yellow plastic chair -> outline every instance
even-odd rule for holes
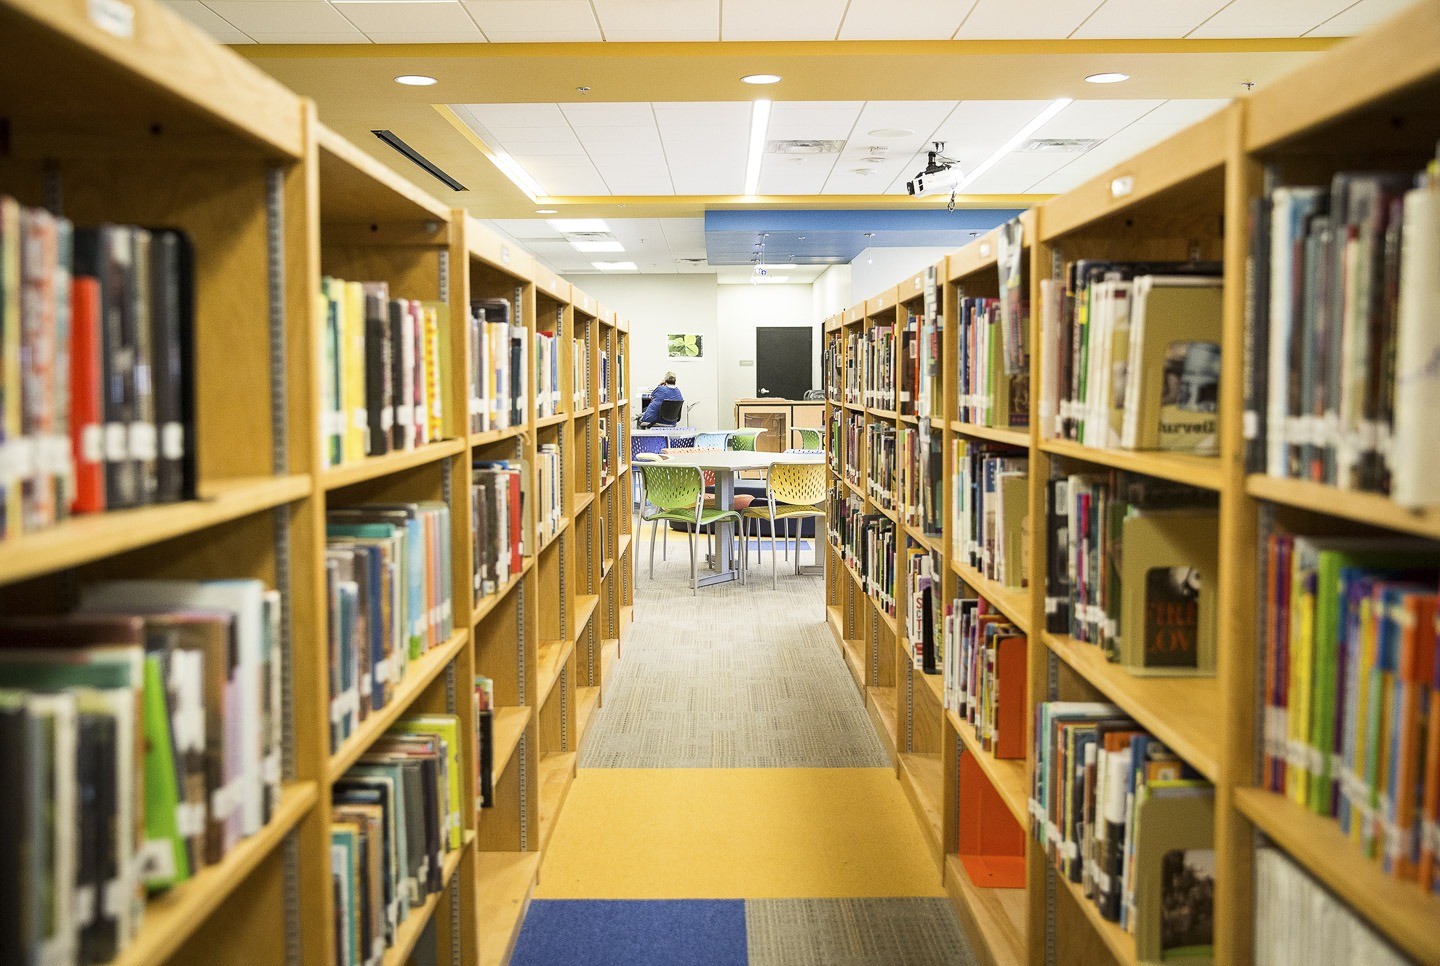
[[[772,557],[772,586],[778,589],[777,522],[815,518],[823,519],[826,515],[824,504],[827,494],[827,467],[824,463],[809,464],[776,462],[770,466],[767,482],[766,506],[748,508],[742,516],[747,520],[769,520]],[[797,523],[795,564],[798,572],[799,562],[799,536],[800,528]],[[748,559],[748,531],[745,555]],[[818,536],[820,524],[815,529]],[[817,555],[819,543],[816,539]]]

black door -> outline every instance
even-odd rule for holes
[[[756,378],[757,398],[802,399],[806,391],[812,388],[812,347],[813,329],[806,327],[757,327],[756,332]]]

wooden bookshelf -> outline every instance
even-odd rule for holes
[[[943,780],[943,768],[939,754],[900,753],[897,757],[902,786],[914,809],[921,829],[928,837],[937,863],[943,853],[942,808],[940,799]]]
[[[960,912],[961,919],[969,935],[978,937],[977,950],[983,961],[994,966],[1019,966],[1027,962],[1026,921],[1026,890],[975,887],[957,855],[945,855],[944,882],[952,903]]]
[[[482,852],[477,856],[476,871],[480,941],[478,960],[480,966],[503,966],[509,961],[538,877],[541,853],[537,851],[525,852]]]
[[[492,768],[492,782],[498,782],[511,761],[514,753],[523,737],[533,714],[533,708],[528,706],[520,707],[501,707],[494,709],[492,728],[494,738]]]
[[[555,825],[575,775],[576,754],[572,752],[552,752],[541,759],[539,766],[539,797],[540,847],[543,852],[554,832]]]
[[[1028,589],[1008,587],[986,577],[977,570],[952,558],[951,569],[982,598],[994,605],[1022,631],[1029,635],[1031,623],[1031,601]]]
[[[1327,485],[1306,481],[1276,478],[1260,475],[1250,475],[1245,482],[1246,492],[1256,499],[1388,530],[1440,541],[1440,511],[1435,508],[1412,510],[1399,506],[1383,494],[1342,490]]]
[[[952,419],[950,423],[951,431],[958,435],[991,441],[1020,448],[1028,448],[1030,440],[1028,431],[984,426]]]
[[[999,759],[984,748],[970,723],[959,718],[954,709],[946,709],[947,721],[958,736],[966,751],[973,756],[1020,826],[1026,826],[1029,821],[1028,807],[1031,791],[1028,759]]]
[[[452,850],[446,854],[442,874],[443,889],[429,895],[421,905],[411,909],[406,919],[399,924],[394,943],[385,953],[382,962],[383,966],[404,966],[410,962],[416,945],[435,912],[450,890],[457,887],[456,874],[466,853],[473,847],[474,833],[466,831],[461,848]]]
[[[1087,446],[1069,440],[1044,440],[1038,448],[1047,453],[1121,470],[1152,476],[1208,490],[1220,490],[1222,476],[1219,458],[1182,454],[1099,448]]]

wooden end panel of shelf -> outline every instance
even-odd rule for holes
[[[1203,489],[1219,491],[1221,485],[1222,474],[1219,458],[1166,452],[1098,448],[1086,446],[1069,440],[1046,440],[1041,442],[1040,449],[1052,454],[1165,479]]]
[[[387,728],[404,714],[419,694],[435,680],[469,641],[468,631],[460,630],[453,634],[446,642],[426,653],[407,667],[405,676],[396,687],[391,701],[383,707],[372,711],[331,757],[327,767],[331,782],[338,780]]]
[[[942,806],[943,770],[939,755],[903,753],[898,756],[901,785],[914,810],[938,869],[941,868],[943,856]]]
[[[1007,587],[982,575],[979,571],[956,560],[952,560],[952,570],[982,597],[992,603],[1024,633],[1030,634],[1030,601],[1029,590]]]
[[[953,709],[947,709],[946,713],[949,724],[955,730],[967,753],[973,756],[1021,828],[1028,828],[1030,819],[1028,806],[1031,789],[1026,759],[1001,759],[986,751],[976,735],[973,726],[960,718]]]
[[[254,835],[240,841],[220,863],[206,868],[187,881],[146,903],[142,928],[134,940],[109,966],[133,966],[166,962],[263,860],[275,851],[315,804],[318,798],[318,787],[313,781],[285,785],[278,808],[269,823]]]
[[[204,485],[197,500],[74,516],[56,526],[0,543],[0,583],[9,583],[73,567],[199,531],[298,500],[311,493],[311,479],[306,475],[236,479]]]
[[[1052,240],[1119,212],[1208,172],[1219,172],[1225,163],[1229,146],[1229,116],[1232,106],[1182,130],[1177,134],[1079,186],[1047,201],[1039,218],[1041,240]]]
[[[509,961],[537,881],[542,854],[538,851],[528,852],[478,852],[476,861],[477,873],[479,944],[479,966],[503,966]]]
[[[526,706],[520,707],[501,707],[494,710],[492,720],[493,753],[492,762],[492,785],[498,783],[513,757],[515,751],[533,714],[533,708]]]
[[[1432,539],[1440,540],[1440,509],[1410,510],[1400,506],[1383,494],[1343,490],[1327,485],[1307,481],[1277,478],[1261,475],[1247,477],[1246,492],[1255,498],[1330,516],[1336,516],[1357,522]]]
[[[539,764],[539,801],[540,847],[542,851],[547,847],[554,830],[556,821],[566,798],[576,771],[576,752],[557,753],[543,755]]]
[[[1440,897],[1423,891],[1416,883],[1401,881],[1385,873],[1379,864],[1363,856],[1335,820],[1317,815],[1282,796],[1258,788],[1236,789],[1235,802],[1239,811],[1305,869],[1377,927],[1406,954],[1425,964],[1440,964]]]
[[[583,741],[599,703],[600,690],[599,686],[576,687],[576,738],[574,744],[577,748],[583,747]]]
[[[1209,780],[1216,780],[1222,727],[1219,682],[1213,677],[1143,677],[1132,675],[1119,665],[1109,662],[1098,646],[1047,633],[1043,636],[1048,647],[1081,676]]]
[[[473,848],[474,832],[467,832],[461,847],[446,854],[442,874],[443,889],[431,894],[419,908],[412,908],[408,916],[397,928],[394,942],[385,953],[382,962],[383,966],[404,966],[410,962],[414,949],[445,894],[445,889],[450,887],[466,850]]]
[[[976,951],[987,966],[1026,966],[1026,922],[1027,910],[1026,889],[981,888],[974,886],[957,855],[946,855],[944,877],[947,893]]]
[[[866,707],[876,731],[886,751],[888,757],[893,763],[897,754],[897,726],[898,722],[896,689],[892,687],[867,687],[866,692]]]

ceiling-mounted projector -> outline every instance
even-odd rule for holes
[[[912,196],[954,188],[958,182],[960,173],[958,169],[958,160],[947,157],[943,154],[945,142],[933,142],[934,150],[927,152],[927,166],[906,183],[908,194]]]

